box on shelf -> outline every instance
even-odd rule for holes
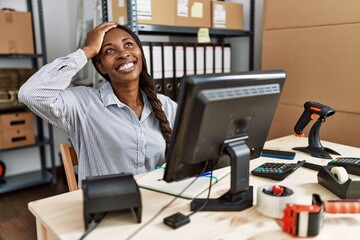
[[[137,23],[139,24],[160,25],[175,26],[175,18],[176,4],[176,0],[143,0],[141,1],[137,1]],[[127,1],[112,0],[112,21],[117,22],[122,25],[128,24],[127,7]]]
[[[6,149],[31,145],[35,144],[35,140],[34,129],[32,128],[24,128],[26,129],[22,129],[5,131],[0,132],[0,149]]]
[[[209,0],[190,0],[186,2],[179,0],[177,0],[176,13],[176,26],[195,27],[202,27],[211,28],[211,5]]]
[[[17,113],[8,113],[0,115],[0,149],[5,149],[24,146],[31,145],[35,143],[35,138],[33,120],[33,112],[19,112]]]
[[[212,14],[211,18],[212,28],[217,29],[221,29],[242,30],[243,28],[243,4],[230,2],[215,1],[211,1],[211,14]]]
[[[31,112],[19,112],[17,113],[11,113],[1,114],[0,117],[0,131],[5,131],[23,129],[32,129],[33,127],[33,113]]]
[[[20,12],[5,10],[0,10],[0,27],[1,31],[0,38],[0,54],[34,54],[34,45],[32,23],[31,16],[31,12]]]

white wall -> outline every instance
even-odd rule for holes
[[[79,13],[77,8],[78,6],[78,1],[68,0],[46,0],[41,2],[43,3],[43,9],[48,63],[59,57],[69,54],[77,49],[76,42],[76,32]],[[0,159],[5,162],[7,169],[7,174],[10,175],[39,169],[40,165],[39,156],[39,152],[37,148],[28,148],[12,151],[0,152]],[[249,42],[247,38],[241,37],[238,37],[225,40],[232,44],[232,66],[233,70],[244,71],[248,70],[249,63],[248,60],[248,52]],[[255,13],[256,13],[255,26],[255,60],[254,64],[255,70],[259,70],[261,61],[262,17],[263,0],[256,0]],[[67,140],[66,136],[56,128],[53,127],[55,152],[57,165],[61,164],[58,154],[59,150],[59,144]],[[12,7],[19,11],[25,11],[26,7],[25,0],[20,1],[4,0],[0,0],[0,8],[7,7]],[[95,11],[93,7],[95,0],[85,0],[84,13],[84,20],[91,19]],[[6,61],[0,61],[0,68],[13,67],[30,67],[30,63],[17,60],[16,62]],[[232,0],[232,2],[239,2],[244,4],[244,12],[245,30],[249,29],[249,0]],[[170,37],[164,36],[140,36],[141,41],[168,41]],[[35,5],[34,14],[37,14],[37,9]],[[50,166],[49,156],[47,158],[48,162],[48,166]],[[33,0],[36,5],[37,0]]]

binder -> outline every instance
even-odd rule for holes
[[[171,99],[175,100],[174,95],[175,97],[175,91],[174,86],[175,80],[174,76],[175,72],[174,55],[174,44],[172,43],[163,43],[163,47],[162,51],[163,55],[163,60],[164,78],[163,82],[164,92],[165,95],[170,97]]]
[[[223,52],[224,58],[223,56],[224,61],[224,65],[223,63],[224,69],[224,73],[228,73],[231,72],[231,44],[224,44]]]
[[[215,73],[222,73],[223,71],[223,49],[222,45],[218,44],[217,43],[214,47],[215,55]]]
[[[184,76],[185,72],[185,59],[184,44],[176,43],[175,46],[175,70],[175,83],[176,81],[175,90],[175,99],[177,100],[181,85],[181,78]]]
[[[185,75],[194,75],[195,73],[195,47],[193,43],[186,43],[185,48]]]
[[[155,42],[151,42],[151,61],[152,71],[152,75],[157,93],[163,94],[164,93],[163,82],[163,67],[162,48],[162,43]]]
[[[202,44],[197,44],[195,48],[196,49],[195,54],[196,59],[195,66],[196,67],[195,72],[197,74],[204,74],[205,72],[205,46]]]
[[[205,74],[210,74],[214,73],[214,48],[213,44],[206,44],[205,47]]]
[[[150,42],[142,42],[142,46],[144,54],[144,56],[146,60],[146,61],[147,70],[152,77],[153,74],[151,72],[152,66],[151,68],[151,63],[150,50],[151,52],[150,46]]]

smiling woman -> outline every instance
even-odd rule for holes
[[[88,176],[93,176],[120,173],[125,172],[137,174],[152,170],[161,165],[165,162],[165,149],[170,140],[172,128],[175,119],[177,104],[166,96],[156,93],[153,80],[147,71],[147,67],[141,43],[137,35],[125,27],[109,22],[105,22],[96,27],[87,34],[87,39],[84,47],[64,57],[59,58],[44,66],[27,81],[21,88],[19,92],[19,99],[24,103],[35,113],[66,133],[70,139],[76,151],[79,162],[78,171],[79,183]],[[82,86],[74,87],[70,86],[73,76],[91,59],[97,72],[108,81],[99,89]]]

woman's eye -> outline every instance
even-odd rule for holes
[[[125,44],[126,49],[127,48],[133,46],[133,43],[131,42],[129,42]]]
[[[105,51],[106,54],[113,52],[115,50],[112,48],[107,48]]]

